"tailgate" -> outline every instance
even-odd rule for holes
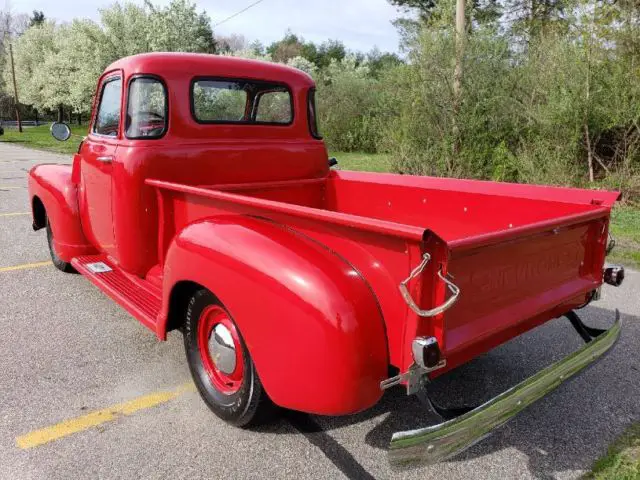
[[[609,209],[598,209],[588,213],[563,218],[540,225],[533,225],[519,231],[508,231],[493,235],[467,239],[457,245],[447,245],[449,252],[446,269],[461,292],[457,303],[438,319],[441,344],[450,369],[521,333],[584,303],[588,295],[602,283],[602,273],[608,230]],[[422,288],[427,289],[432,282],[425,282]],[[423,296],[428,296],[428,292],[423,290]]]

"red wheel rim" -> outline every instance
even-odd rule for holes
[[[240,339],[236,327],[224,309],[216,305],[210,305],[204,309],[200,316],[198,324],[198,345],[202,363],[214,387],[223,394],[229,395],[239,391],[244,377],[244,361]]]

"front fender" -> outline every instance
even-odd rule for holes
[[[287,408],[318,414],[337,415],[353,413],[372,406],[381,398],[380,383],[388,374],[388,352],[383,320],[374,294],[362,276],[346,261],[322,245],[283,226],[261,219],[239,216],[224,216],[189,225],[176,236],[168,250],[164,271],[164,302],[158,334],[164,337],[169,303],[173,287],[180,281],[195,282],[211,290],[229,310],[244,338],[266,391],[276,404]]]
[[[71,180],[71,166],[63,165],[44,164],[33,167],[30,171],[28,177],[28,192],[33,215],[34,229],[42,228],[46,225],[38,215],[37,206],[38,200],[43,205],[53,233],[55,253],[64,261],[68,262],[76,256],[95,253],[95,249],[90,244],[84,235],[81,227],[77,195],[77,187]]]

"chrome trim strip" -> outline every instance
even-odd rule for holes
[[[435,425],[419,429],[395,433],[392,438],[388,455],[389,461],[393,466],[402,467],[435,463],[457,454],[488,436],[494,429],[504,424],[518,413],[528,406],[549,393],[603,355],[612,347],[620,336],[621,328],[620,313],[616,308],[616,321],[611,328],[572,354],[546,368],[529,378],[471,411],[454,419]]]

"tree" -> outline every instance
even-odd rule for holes
[[[436,4],[436,0],[389,0],[390,3],[395,6],[403,9],[408,12],[409,11],[417,11],[420,19],[422,22],[427,23]]]
[[[29,17],[25,14],[15,14],[9,9],[5,10],[0,10],[0,41],[3,45],[7,41],[18,37],[24,33],[29,26]]]
[[[199,14],[196,10],[196,5],[184,0],[172,0],[167,7],[160,9],[155,7],[149,0],[145,0],[145,4],[151,12],[148,23],[149,43],[151,51],[195,52],[206,53],[216,53],[216,46],[209,17],[204,11]]]
[[[445,35],[451,34],[451,15],[455,18],[453,33],[455,40],[455,49],[453,57],[454,68],[452,73],[451,80],[453,95],[453,105],[452,130],[454,142],[453,147],[453,157],[457,156],[461,150],[460,129],[458,117],[462,100],[463,72],[464,64],[464,52],[467,34],[467,5],[466,0],[454,0],[454,2],[442,1],[438,3],[434,0],[389,0],[391,4],[405,8],[418,10],[421,26],[414,21],[408,20],[403,23],[404,36],[413,37],[405,41],[408,49],[416,48],[411,43],[415,41],[422,31],[431,28],[435,31],[442,29]],[[451,160],[448,165],[448,171],[453,171]],[[451,4],[455,2],[455,7]]]
[[[29,21],[29,27],[32,27],[36,25],[41,25],[45,20],[45,16],[43,12],[41,11],[34,10],[32,15]]]
[[[0,10],[0,72],[6,72],[0,76],[0,101],[5,107],[0,115],[5,114],[13,115],[14,110],[17,118],[19,116],[19,108],[17,94],[17,88],[14,89],[12,63],[10,59],[11,55],[12,44],[28,28],[28,16],[23,14],[14,15],[11,9]],[[8,78],[7,82],[3,81]]]
[[[569,0],[505,0],[504,10],[508,15],[505,24],[508,28],[513,36],[515,41],[527,45],[534,39],[541,36],[549,35],[555,30],[565,29],[567,25],[566,9],[571,10],[576,2]]]
[[[67,91],[65,95],[60,97],[60,103],[67,105],[77,114],[89,113],[91,106],[91,99],[95,92],[97,80],[108,64],[119,58],[115,56],[119,48],[111,42],[115,39],[116,33],[109,28],[105,28],[90,20],[75,20],[69,25],[59,27],[58,37],[64,36],[59,45],[59,53],[47,65],[49,76],[57,71],[64,71],[62,82],[66,83]],[[126,47],[135,49],[125,53],[139,53],[140,44],[136,47],[136,43],[132,41]],[[96,48],[96,45],[104,45],[103,49]],[[127,34],[122,37],[127,39]]]
[[[318,69],[316,65],[312,62],[306,58],[301,56],[290,59],[287,63],[287,65],[298,69],[303,71],[308,74],[312,76],[316,75]]]
[[[100,20],[99,31],[92,28],[83,31],[95,45],[100,45],[100,52],[95,52],[104,58],[102,60],[103,68],[111,62],[119,58],[140,53],[151,51],[150,36],[154,33],[150,28],[150,14],[147,8],[131,3],[116,3],[107,8],[99,10]],[[76,33],[80,33],[79,28]]]
[[[328,145],[334,150],[347,151],[357,150],[370,152],[375,151],[378,131],[375,117],[377,105],[377,92],[378,82],[371,77],[369,67],[366,62],[362,63],[358,61],[355,55],[351,54],[340,60],[333,59],[327,68],[317,75],[318,79],[318,117],[322,132]]]
[[[328,67],[333,60],[340,61],[344,59],[347,54],[347,50],[344,44],[338,40],[329,40],[317,45],[315,43],[306,41],[302,38],[288,30],[282,39],[271,44],[266,51],[274,61],[284,63],[296,57],[302,57],[315,64],[318,69],[322,69]]]
[[[219,53],[225,53],[227,54],[248,49],[249,47],[248,41],[244,35],[236,34],[232,34],[226,36],[220,35],[216,35],[215,38],[216,47]]]
[[[45,63],[55,57],[58,52],[59,45],[56,39],[56,25],[52,22],[45,22],[41,25],[31,27],[15,41],[14,48],[15,69],[17,82],[20,86],[23,103],[33,105],[38,109],[55,108],[60,102],[51,103],[48,89],[49,77]],[[9,83],[11,73],[10,68],[5,67],[4,72],[5,83]]]
[[[260,41],[256,40],[249,45],[248,49],[252,52],[254,56],[260,56],[265,55],[266,51],[264,46]]]
[[[204,12],[198,13],[194,5],[185,0],[172,0],[168,6],[159,9],[147,1],[142,7],[132,3],[116,3],[100,12],[100,24],[89,20],[75,20],[69,24],[58,25],[50,21],[37,22],[26,30],[15,42],[16,73],[21,90],[21,100],[40,109],[58,109],[60,113],[63,106],[70,107],[69,112],[83,113],[89,111],[98,78],[109,64],[120,58],[135,54],[152,51],[185,51],[211,53],[216,49],[209,18]],[[8,79],[8,70],[5,64],[3,78]],[[2,25],[9,24],[5,16]]]
[[[29,21],[28,16],[21,14],[14,15],[10,9],[6,9],[4,10],[0,10],[0,67],[2,67],[5,63],[8,52],[8,46],[9,42],[14,41],[28,28]],[[0,81],[0,91],[2,87],[2,85]]]
[[[375,46],[365,57],[369,67],[372,77],[378,78],[383,71],[399,66],[403,63],[402,59],[395,53],[382,52]]]
[[[284,63],[295,57],[302,56],[304,46],[302,40],[290,30],[287,30],[283,39],[272,43],[265,51],[272,57],[274,61]]]
[[[334,61],[340,62],[347,57],[347,50],[344,44],[338,40],[327,40],[320,45],[317,49],[317,59],[315,62],[319,68],[326,68]]]

